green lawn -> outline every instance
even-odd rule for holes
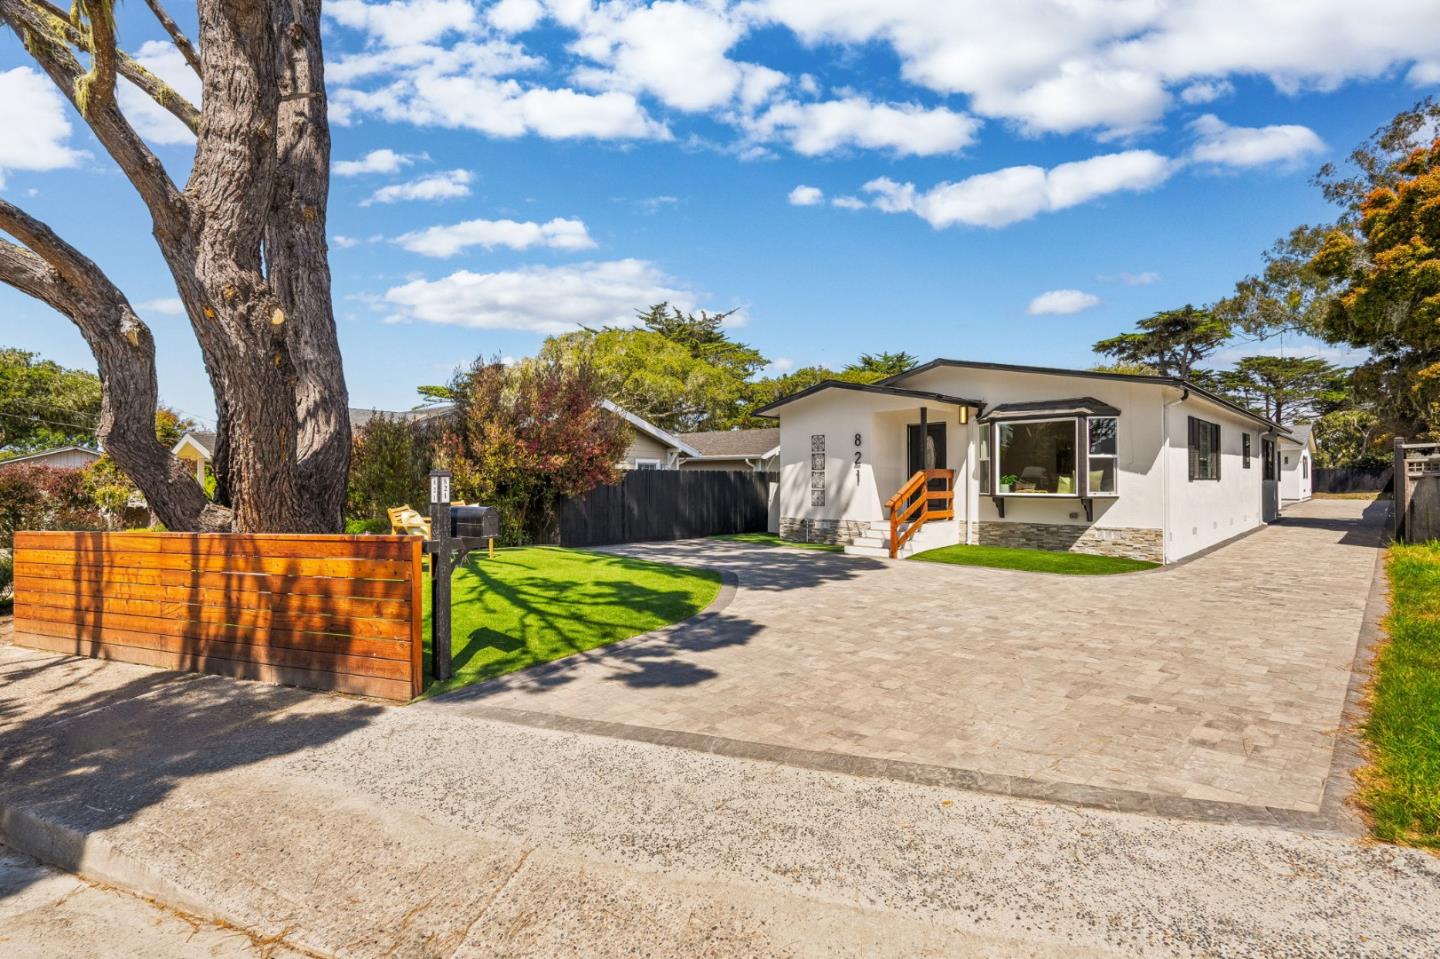
[[[1155,568],[1160,564],[1140,560],[1064,552],[976,545],[953,545],[919,553],[910,558],[919,561],[1077,575],[1102,575],[1131,572]]]
[[[1374,834],[1384,840],[1440,849],[1440,544],[1392,546],[1387,562],[1391,585],[1391,610],[1385,622],[1389,639],[1378,651],[1371,690],[1370,714],[1363,731],[1370,745],[1370,765],[1360,773],[1359,802],[1370,812]]]
[[[452,600],[452,680],[428,686],[428,696],[628,638],[694,615],[715,600],[721,584],[717,573],[581,550],[537,547],[500,550],[492,560],[481,554],[454,573]],[[426,671],[430,669],[429,583],[425,584],[426,618],[422,633],[426,639]]]
[[[843,552],[843,546],[830,544],[810,543],[782,539],[777,534],[767,533],[747,533],[719,535],[711,538],[723,540],[769,546],[778,546],[834,552]]]

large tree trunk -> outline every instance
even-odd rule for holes
[[[153,436],[156,395],[151,336],[112,283],[91,262],[20,210],[0,208],[0,227],[22,243],[0,245],[0,280],[41,298],[81,327],[97,359],[106,400],[99,439],[173,530],[230,526],[237,530],[315,532],[340,529],[350,449],[347,398],[333,318],[324,231],[330,150],[317,0],[199,0],[199,55],[155,0],[146,0],[202,78],[203,100],[198,112],[116,50],[109,3],[90,0],[90,21],[67,24],[48,0],[0,0],[0,18],[21,36],[31,54],[81,114],[149,208],[156,243],[172,275],[200,346],[219,415],[216,502],[212,504]],[[117,74],[132,80],[198,133],[190,180],[181,191],[124,117],[113,94]],[[91,70],[85,71],[75,51],[90,54]]]

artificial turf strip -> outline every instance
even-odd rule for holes
[[[977,545],[953,545],[926,551],[912,556],[912,560],[938,563],[1078,575],[1104,575],[1137,571],[1156,568],[1159,564],[1133,559],[1064,552]]]
[[[1370,694],[1370,712],[1363,730],[1369,745],[1369,765],[1359,773],[1358,801],[1369,811],[1374,835],[1383,840],[1440,849],[1440,543],[1391,546],[1387,564],[1391,587],[1391,610],[1384,623],[1389,639],[1377,651]]]
[[[452,679],[442,684],[430,683],[425,695],[432,695],[625,639],[692,616],[714,602],[722,583],[716,572],[587,551],[549,547],[499,550],[493,559],[480,554],[455,571],[452,588]],[[423,590],[426,608],[423,629],[427,683],[430,677],[430,591],[428,578]]]
[[[777,547],[788,547],[833,552],[843,552],[843,546],[831,544],[801,542],[783,539],[774,533],[747,533],[718,535],[712,538],[721,540]]]

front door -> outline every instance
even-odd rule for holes
[[[1261,446],[1262,452],[1262,522],[1271,523],[1280,516],[1279,480],[1280,474],[1277,445],[1272,439],[1262,438]]]
[[[925,459],[926,445],[928,445],[931,463],[929,468],[938,469],[947,469],[946,454],[946,428],[944,423],[928,423],[926,431],[926,444],[921,443],[921,424],[910,424],[907,428],[907,477],[927,467]],[[928,484],[930,489],[942,491],[946,490],[946,482],[942,479],[932,479]],[[937,500],[930,503],[930,508],[944,508],[944,501]]]

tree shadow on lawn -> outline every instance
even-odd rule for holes
[[[36,653],[0,675],[0,811],[23,809],[86,837],[131,820],[141,811],[164,800],[183,780],[252,764],[332,742],[366,725],[384,709],[375,704],[232,679],[119,665],[101,665],[87,659]],[[51,843],[45,859],[71,872],[80,869],[87,843]],[[118,684],[104,680],[110,669],[140,674]]]

